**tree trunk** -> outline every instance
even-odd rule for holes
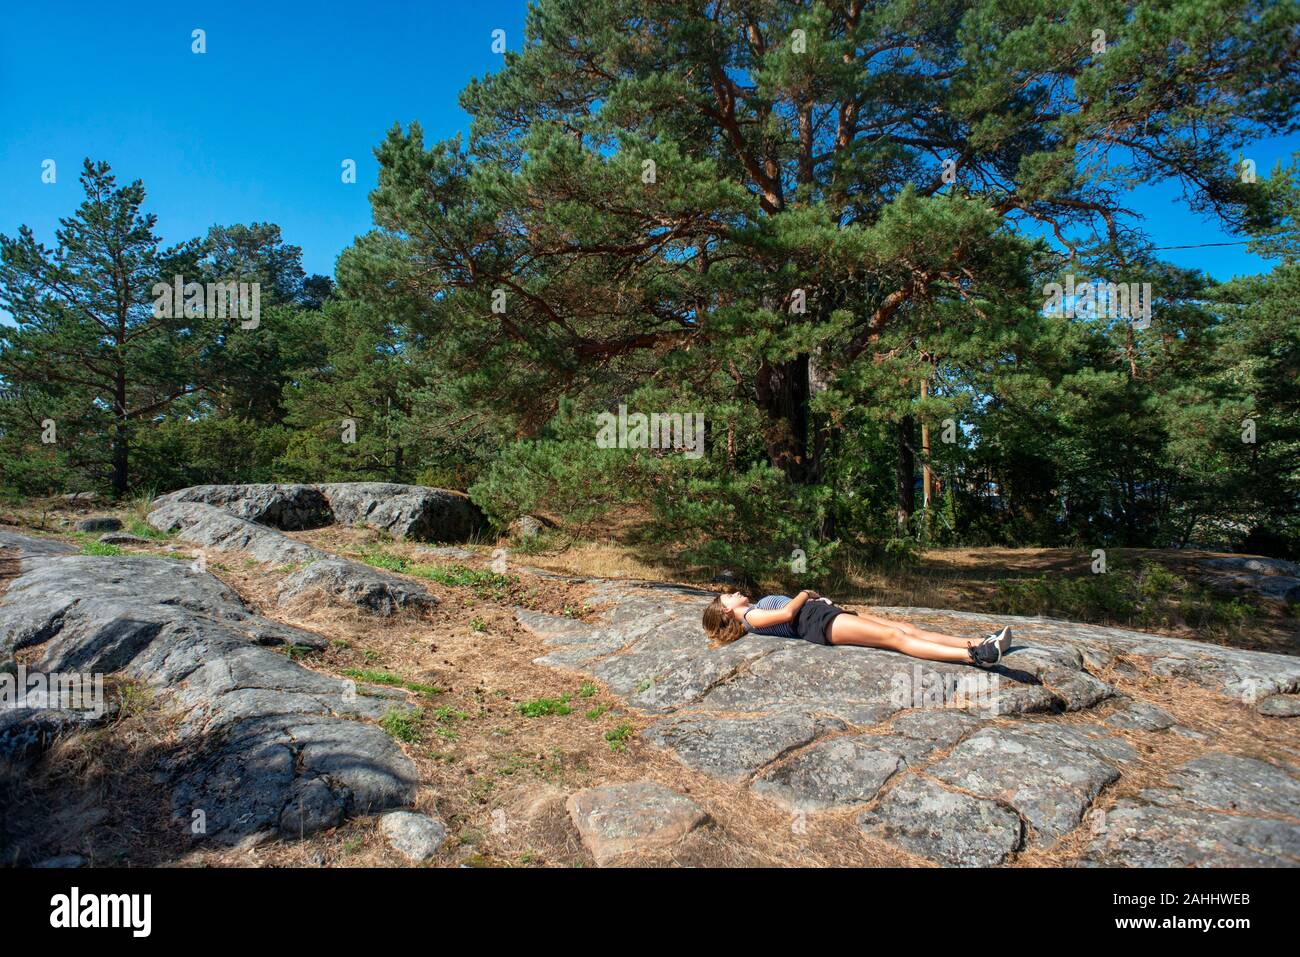
[[[923,508],[928,512],[931,505],[931,496],[932,476],[930,462],[930,434],[928,415],[922,422],[921,433],[923,465]],[[929,396],[929,378],[922,379],[921,390],[921,396],[923,401]]]
[[[897,425],[898,455],[896,466],[896,519],[899,536],[905,536],[908,532],[910,519],[915,507],[914,473],[915,469],[915,459],[912,435],[915,423],[911,416],[904,416]]]
[[[761,362],[756,379],[757,401],[765,413],[767,421],[764,433],[764,440],[771,463],[796,483],[807,484],[816,480],[818,464],[810,452],[810,401],[809,358],[805,353],[795,359],[779,363]]]
[[[128,490],[129,472],[129,443],[126,405],[127,401],[125,372],[119,369],[115,376],[114,384],[116,421],[112,444],[112,485],[114,498],[119,500],[123,498]]]

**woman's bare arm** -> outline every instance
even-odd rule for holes
[[[745,619],[751,628],[762,628],[791,622],[809,598],[811,593],[802,591],[782,608],[773,610],[765,610],[753,608],[748,612]]]

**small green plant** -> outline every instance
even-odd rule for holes
[[[591,697],[595,695],[599,692],[599,688],[594,682],[585,682],[579,690],[578,695],[584,698]]]
[[[474,632],[479,633],[486,631],[487,625],[486,621],[482,618],[477,616],[471,620],[470,625],[471,628]]]
[[[886,567],[903,568],[916,566],[920,562],[921,545],[916,539],[908,537],[893,537],[884,541],[880,549],[880,556],[883,563]]]
[[[99,556],[119,556],[123,554],[122,550],[118,546],[94,540],[90,540],[83,543],[81,551],[82,555]]]
[[[572,708],[567,704],[571,697],[567,694],[559,698],[539,698],[517,704],[515,709],[522,715],[528,717],[535,717],[571,714]]]
[[[118,714],[120,718],[126,718],[140,713],[149,709],[153,702],[152,693],[148,687],[134,682],[124,682],[116,687],[118,702]]]
[[[439,725],[435,729],[435,733],[444,740],[455,741],[459,736],[452,726],[456,722],[468,719],[468,715],[464,712],[448,707],[441,707],[433,710],[434,721]]]
[[[604,738],[608,745],[611,751],[620,751],[624,749],[627,741],[634,733],[632,725],[625,722],[615,728],[610,730],[605,733]]]
[[[408,743],[419,741],[418,715],[395,709],[387,712],[382,718],[380,722],[381,727],[391,736],[397,740]]]
[[[609,706],[601,704],[594,707],[585,712],[585,717],[590,720],[595,720],[605,714],[609,710]]]

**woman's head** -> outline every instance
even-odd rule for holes
[[[713,645],[717,646],[735,641],[745,633],[740,619],[749,604],[747,597],[737,592],[718,596],[705,607],[702,617],[703,629]]]

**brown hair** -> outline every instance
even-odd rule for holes
[[[702,620],[703,629],[714,647],[731,643],[743,636],[744,630],[740,622],[722,605],[721,595],[708,604],[703,611]]]

